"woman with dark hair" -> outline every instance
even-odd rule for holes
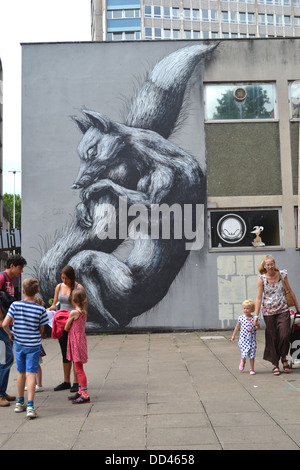
[[[66,265],[61,271],[61,276],[62,282],[56,286],[52,306],[47,310],[56,310],[56,304],[59,303],[59,310],[66,310],[71,311],[74,309],[70,301],[72,292],[75,288],[84,289],[83,286],[77,283],[75,272],[72,266]],[[66,358],[68,338],[68,332],[64,330],[63,335],[59,340],[59,343],[61,348],[63,363],[64,381],[53,389],[57,391],[69,389],[74,393],[78,391],[78,381],[75,369],[73,367],[74,375],[74,382],[72,388],[70,381],[72,362]]]
[[[299,311],[299,305],[295,295],[290,286],[287,276],[287,270],[279,270],[272,255],[265,255],[261,262],[258,270],[259,274],[257,289],[257,297],[255,306],[254,325],[257,324],[260,308],[262,311],[266,327],[265,332],[265,348],[263,358],[273,364],[273,375],[280,376],[279,363],[280,358],[282,363],[284,372],[290,372],[287,357],[290,345],[290,314],[285,295],[285,291],[282,279],[293,297],[295,307]]]

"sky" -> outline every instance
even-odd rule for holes
[[[21,194],[21,55],[21,43],[91,41],[91,29],[90,0],[0,0],[0,56],[3,72],[3,193]]]

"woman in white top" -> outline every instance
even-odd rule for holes
[[[290,291],[295,303],[295,307],[299,312],[299,306],[296,297],[289,284],[286,270],[279,270],[272,255],[266,255],[261,262],[259,269],[259,276],[257,290],[257,297],[255,306],[254,325],[258,320],[258,316],[261,308],[266,327],[265,332],[265,348],[263,358],[273,364],[273,375],[280,375],[279,366],[279,360],[281,359],[283,366],[283,371],[287,373],[290,371],[286,357],[289,351],[290,343],[290,315],[281,278],[283,278],[287,287]]]

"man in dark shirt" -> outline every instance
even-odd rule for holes
[[[2,322],[6,314],[6,312],[0,302],[0,407],[9,406],[11,401],[15,401],[16,397],[7,395],[6,390],[7,388],[10,370],[14,360],[11,340],[5,331],[1,328]],[[14,286],[11,278],[18,277],[22,274],[24,266],[27,264],[25,259],[20,255],[13,255],[8,258],[6,270],[2,273],[0,273],[0,291],[2,290],[13,297],[14,295]]]

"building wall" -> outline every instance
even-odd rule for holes
[[[299,54],[300,43],[297,39],[259,40],[221,41],[211,53],[202,67],[196,67],[188,83],[188,99],[184,104],[185,117],[180,127],[167,141],[193,156],[205,172],[208,187],[205,216],[203,221],[204,245],[198,250],[192,250],[165,294],[149,308],[148,297],[152,284],[144,285],[137,277],[126,293],[137,292],[131,299],[138,299],[140,313],[121,327],[138,328],[193,328],[207,329],[232,327],[240,311],[242,300],[256,297],[257,268],[263,255],[272,252],[280,268],[288,268],[290,281],[299,297],[300,293],[296,281],[299,268],[297,245],[297,219],[294,215],[298,205],[296,177],[291,170],[298,171],[297,150],[297,119],[290,119],[288,85],[290,81],[298,80],[300,73],[296,58]],[[53,296],[55,284],[59,281],[60,264],[75,263],[78,279],[87,289],[94,288],[98,291],[98,310],[108,316],[121,301],[114,290],[119,280],[112,268],[117,257],[117,269],[121,264],[125,270],[128,251],[116,254],[111,245],[104,250],[95,237],[92,251],[90,242],[82,245],[73,234],[74,228],[78,228],[78,207],[83,218],[80,191],[71,188],[79,170],[79,156],[77,148],[86,131],[79,130],[71,115],[83,120],[82,108],[101,113],[110,119],[109,129],[125,129],[110,122],[125,123],[134,96],[142,87],[147,73],[154,69],[155,65],[175,51],[201,43],[166,41],[163,50],[160,42],[114,43],[39,44],[23,44],[23,117],[23,158],[22,253],[28,261],[26,275],[36,275],[43,280],[44,301]],[[275,118],[259,121],[208,122],[205,117],[205,86],[214,83],[250,82],[275,81],[278,114]],[[247,210],[278,210],[280,241],[276,246],[253,247],[250,240],[247,246],[212,246],[212,212]],[[102,324],[94,310],[89,317],[89,328],[118,330],[118,325]],[[103,286],[111,272],[114,282],[103,292]],[[267,225],[261,235],[263,240],[268,240],[270,229]],[[161,140],[155,133],[150,148]],[[173,196],[180,198],[180,184]],[[87,232],[83,230],[81,240],[87,240]],[[122,309],[126,318],[128,303]],[[251,228],[247,227],[247,238]]]
[[[1,59],[0,60],[0,212],[1,216],[0,221],[3,229],[9,228],[7,226],[7,218],[5,213],[4,215],[3,204],[3,179],[2,175],[3,163],[3,73]],[[0,254],[0,270],[5,270],[6,266],[7,253],[3,251]]]

